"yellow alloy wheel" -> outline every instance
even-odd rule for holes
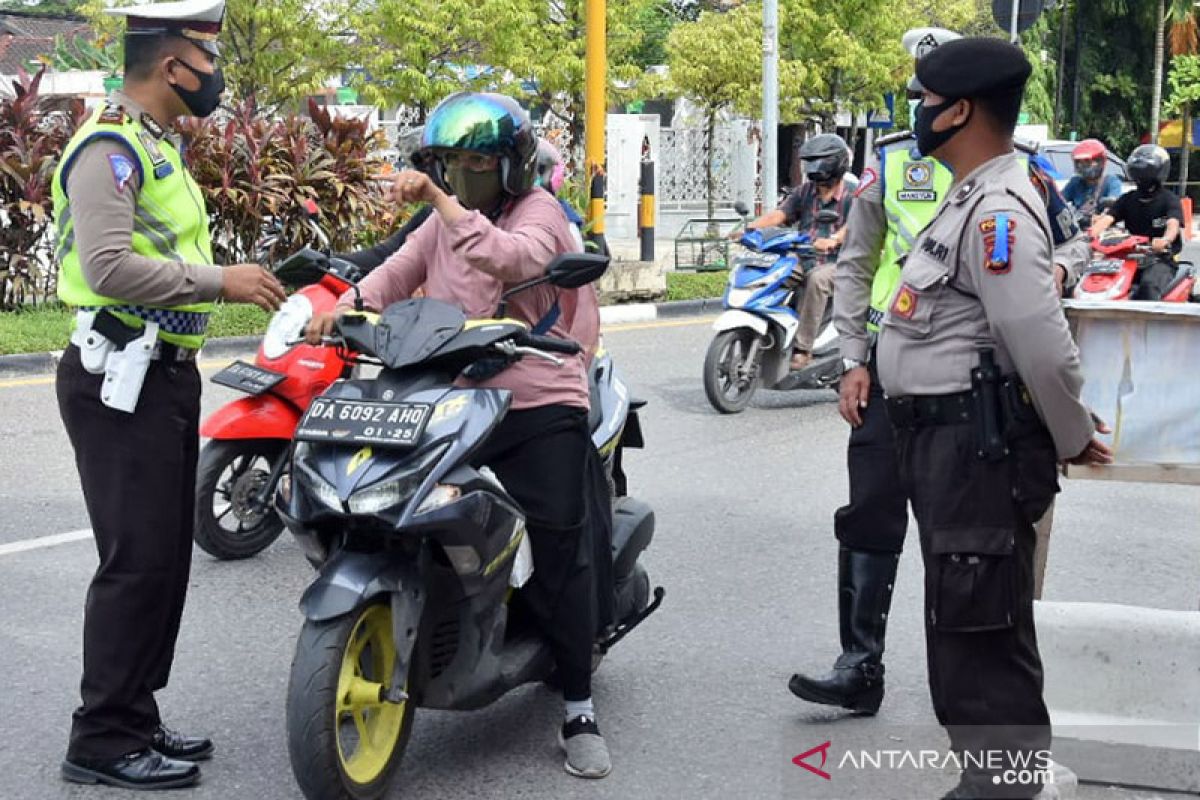
[[[346,643],[338,679],[335,710],[335,726],[339,760],[344,774],[354,783],[365,785],[377,780],[383,775],[401,738],[405,721],[406,703],[389,703],[382,699],[383,691],[391,677],[395,659],[394,639],[392,634],[390,605],[373,604],[363,608]]]

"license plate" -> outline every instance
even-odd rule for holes
[[[389,447],[411,447],[418,443],[432,414],[433,404],[425,403],[364,401],[320,397],[315,399],[294,433],[297,440],[328,443],[374,445]]]
[[[1124,262],[1118,260],[1094,261],[1087,269],[1085,274],[1106,275],[1116,274],[1120,272]]]
[[[212,382],[242,391],[251,395],[259,395],[269,390],[284,380],[286,375],[238,360],[212,376]]]

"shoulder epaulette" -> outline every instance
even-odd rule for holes
[[[1015,149],[1030,155],[1037,155],[1039,151],[1038,145],[1036,142],[1019,138],[1015,138],[1013,139]]]
[[[107,103],[104,109],[97,119],[97,124],[114,125],[123,125],[127,118],[127,114],[122,106],[114,103]]]
[[[875,140],[874,145],[877,149],[893,144],[916,139],[914,135],[911,131],[903,130],[888,135]]]

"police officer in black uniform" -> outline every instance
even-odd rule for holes
[[[884,321],[876,356],[896,437],[901,479],[918,522],[926,576],[925,592],[928,669],[934,709],[964,767],[961,782],[946,798],[1035,797],[1041,782],[1012,783],[1038,769],[1049,769],[1050,728],[1033,620],[1034,526],[1057,493],[1057,462],[1104,463],[1112,457],[1107,447],[1095,438],[1096,420],[1081,402],[1079,359],[1056,293],[1050,229],[1044,205],[1014,153],[1012,136],[1031,67],[1020,49],[999,39],[977,38],[946,43],[918,62],[916,72],[923,94],[914,122],[919,150],[944,162],[956,177],[949,198],[914,243]]]

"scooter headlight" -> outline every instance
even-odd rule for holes
[[[415,463],[408,466],[402,473],[382,482],[355,491],[348,500],[348,507],[352,514],[375,514],[409,501],[419,488],[431,469],[437,464],[448,445],[443,444],[430,450]]]
[[[264,355],[269,359],[281,358],[290,348],[289,342],[299,338],[313,315],[313,308],[309,299],[302,294],[293,294],[272,317],[262,343]]]
[[[336,511],[344,511],[338,492],[333,485],[297,459],[296,464],[297,468],[296,473],[300,477],[301,481],[316,499],[329,508]]]

